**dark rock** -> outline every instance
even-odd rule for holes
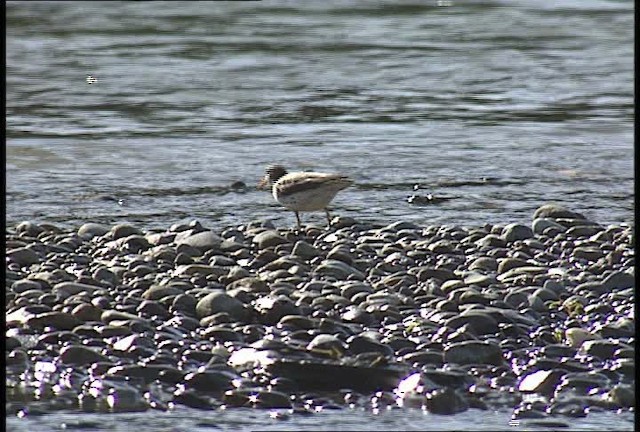
[[[394,349],[371,338],[360,335],[355,335],[348,338],[346,342],[348,346],[347,353],[350,355],[356,355],[364,353],[377,353],[384,356],[389,357],[393,356],[394,352]]]
[[[78,305],[72,309],[71,314],[79,320],[85,322],[100,321],[103,310],[89,303],[83,303]]]
[[[588,340],[583,342],[578,352],[583,355],[589,355],[605,360],[609,359],[613,359],[616,351],[625,346],[619,342],[617,342],[606,340]]]
[[[488,364],[498,366],[505,364],[501,348],[497,345],[491,342],[469,341],[462,341],[464,342],[455,343],[444,349],[443,356],[445,363],[455,363],[460,365],[477,364]]]
[[[430,412],[434,414],[447,415],[451,415],[463,412],[469,408],[469,404],[466,398],[454,389],[448,388],[434,390],[426,395],[425,407]]]
[[[36,251],[29,247],[21,247],[19,248],[13,249],[6,252],[6,258],[22,267],[30,266],[31,265],[40,262],[41,258]]]
[[[78,325],[83,324],[81,320],[69,313],[57,312],[54,311],[50,312],[46,312],[38,314],[28,319],[26,324],[31,328],[40,330],[46,327],[51,327],[60,330],[71,330]]]
[[[232,381],[237,378],[237,375],[227,371],[219,370],[206,370],[202,371],[192,372],[186,375],[183,382],[186,389],[191,389],[205,393],[222,393],[233,388]]]
[[[292,300],[284,296],[265,296],[255,300],[254,308],[258,314],[258,318],[261,323],[269,325],[275,325],[282,317],[289,315],[296,315],[300,313],[300,309],[295,304]]]
[[[602,283],[602,287],[605,292],[609,292],[616,289],[621,289],[633,287],[635,286],[635,278],[632,274],[625,272],[619,271],[615,271],[605,278]]]
[[[445,321],[444,325],[455,330],[465,325],[466,325],[469,331],[476,335],[482,335],[493,334],[499,331],[498,323],[495,318],[485,312],[473,310],[467,310],[459,315]]]
[[[333,391],[343,389],[351,389],[355,391],[364,392],[384,390],[391,390],[396,387],[401,378],[406,374],[406,368],[402,366],[366,366],[344,365],[332,363],[324,363],[308,360],[302,361],[276,360],[266,367],[268,373],[275,377],[284,377],[297,383],[299,387],[311,391]]]
[[[12,283],[10,288],[11,292],[16,294],[20,294],[26,291],[31,290],[42,290],[43,286],[37,281],[24,278],[26,279],[20,279]]]
[[[64,347],[60,351],[60,361],[64,364],[79,366],[87,365],[98,362],[103,362],[108,361],[107,357],[92,349],[81,345],[73,345]]]
[[[209,410],[214,408],[214,404],[213,400],[209,397],[205,395],[199,394],[197,390],[189,389],[176,391],[174,394],[173,403],[183,405],[191,408],[203,410]]]

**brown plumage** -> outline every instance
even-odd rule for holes
[[[306,212],[324,210],[329,224],[331,220],[327,207],[339,191],[353,184],[353,181],[344,175],[338,174],[314,172],[298,172],[288,173],[282,165],[271,165],[266,170],[266,174],[259,184],[259,188],[271,185],[273,195],[276,201],[295,213],[299,229],[301,225],[299,213]]]

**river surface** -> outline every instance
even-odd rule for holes
[[[7,2],[6,7],[6,218],[8,226],[27,219],[70,227],[86,222],[131,223],[142,228],[166,228],[175,223],[198,219],[204,226],[216,228],[270,218],[278,226],[294,226],[296,218],[255,187],[267,164],[281,163],[293,170],[335,171],[350,175],[356,183],[333,201],[333,213],[384,224],[403,219],[425,225],[448,224],[468,225],[530,223],[535,208],[547,202],[559,203],[603,224],[634,224],[634,105],[633,101],[634,3],[627,0],[566,0],[460,1],[439,0],[297,1],[269,0],[258,2]],[[507,424],[509,415],[464,414],[447,418],[409,414],[402,416],[390,415],[366,420],[372,429],[513,429]],[[339,411],[314,419],[292,417],[269,427],[294,430],[308,428],[361,429],[360,415]],[[594,414],[577,422],[587,430],[632,430],[631,417]],[[216,428],[258,427],[245,416],[226,412]],[[192,412],[162,430],[200,430],[188,421]],[[65,423],[56,414],[36,419],[44,429]],[[325,224],[323,213],[302,215],[304,223]],[[138,415],[144,422],[171,417],[152,412]],[[13,421],[13,430],[26,430],[23,421]]]

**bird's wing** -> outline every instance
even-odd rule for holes
[[[342,189],[353,183],[347,176],[339,174],[320,173],[312,172],[303,172],[299,173],[291,173],[281,178],[276,184],[280,194],[286,195],[312,189],[325,187]]]

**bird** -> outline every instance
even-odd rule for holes
[[[300,212],[308,212],[324,210],[329,224],[331,224],[331,217],[327,207],[339,191],[351,186],[354,182],[348,176],[335,173],[309,172],[289,172],[281,165],[275,164],[267,167],[265,175],[258,184],[258,189],[264,189],[270,186],[275,200],[282,205],[295,213],[298,227],[301,228]]]

